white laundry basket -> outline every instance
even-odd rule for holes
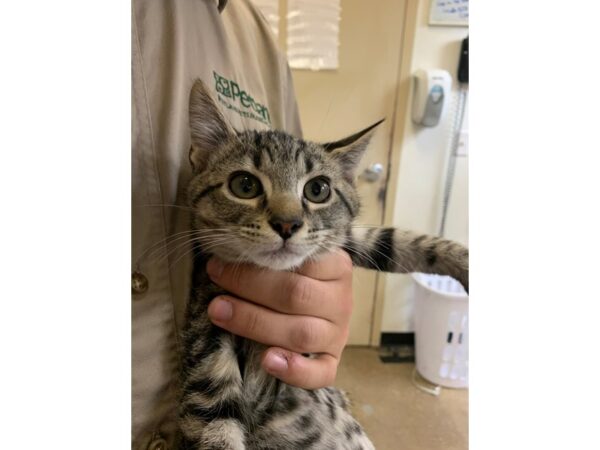
[[[412,275],[414,279],[415,331],[415,348],[416,368],[421,376],[431,382],[442,386],[456,388],[468,388],[468,296],[460,284],[451,277],[416,273]]]

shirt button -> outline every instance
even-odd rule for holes
[[[132,294],[141,294],[147,291],[149,286],[148,280],[146,276],[139,272],[132,272]]]
[[[167,443],[165,439],[160,438],[152,441],[150,443],[148,447],[148,450],[167,450]]]

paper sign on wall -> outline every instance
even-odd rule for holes
[[[308,69],[313,70],[338,69],[339,26],[341,9],[339,0],[288,0],[287,27],[287,54],[290,67],[297,69]]]
[[[431,25],[454,26],[468,26],[469,12],[469,0],[431,0],[429,24]]]

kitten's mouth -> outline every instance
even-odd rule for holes
[[[268,244],[265,243],[260,249],[255,247],[254,251],[249,257],[255,265],[269,268],[275,270],[289,270],[300,266],[309,255],[310,253],[309,247],[300,243],[290,243],[292,242],[278,243],[272,242]]]
[[[300,253],[285,245],[285,241],[279,248],[273,250],[273,249],[260,252],[261,256],[272,257],[300,256]]]

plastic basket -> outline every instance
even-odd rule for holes
[[[415,347],[416,369],[422,377],[431,382],[442,386],[456,388],[468,388],[468,296],[460,284],[451,277],[416,273],[412,275],[415,281],[414,285],[415,323]]]

